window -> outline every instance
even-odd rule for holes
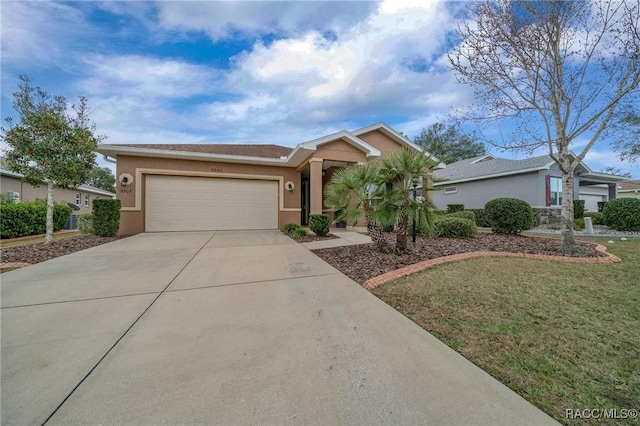
[[[85,197],[85,204],[84,202],[85,207],[89,207],[89,202],[90,198],[89,194],[86,194]]]
[[[76,193],[76,206],[80,206],[81,204],[81,195],[80,193]]]
[[[551,206],[562,206],[562,179],[557,177],[550,177],[550,194]]]
[[[457,186],[450,186],[448,187],[444,187],[444,191],[443,189],[444,194],[452,194],[457,193]]]

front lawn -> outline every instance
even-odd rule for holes
[[[373,293],[560,422],[567,424],[584,424],[584,420],[570,420],[566,418],[566,410],[607,408],[640,409],[640,239],[625,241],[616,240],[615,244],[608,244],[606,240],[597,240],[608,247],[610,252],[622,258],[622,262],[615,264],[589,264],[507,258],[486,258],[446,264],[376,288]],[[597,424],[640,424],[637,419],[599,420]]]

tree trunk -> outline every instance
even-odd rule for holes
[[[561,235],[562,239],[561,246],[561,251],[566,254],[574,254],[576,251],[576,245],[574,235],[574,210],[573,206],[574,194],[574,184],[573,173],[562,172],[563,194],[561,216]]]
[[[54,207],[53,196],[54,187],[53,182],[49,181],[47,184],[47,199],[46,222],[46,231],[45,244],[51,244],[53,241],[53,233],[54,229],[53,218],[53,211]]]
[[[407,248],[408,238],[408,203],[404,202],[402,203],[399,220],[397,228],[396,241],[396,251],[400,252],[404,252]]]
[[[367,230],[372,241],[378,250],[383,251],[386,249],[386,242],[384,238],[383,233],[379,226],[374,223],[371,216],[372,216],[371,207],[365,207],[365,218]]]

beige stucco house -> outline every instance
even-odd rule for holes
[[[93,200],[100,198],[116,198],[114,193],[87,185],[80,185],[76,189],[54,188],[54,202],[67,203],[74,209],[74,214],[87,214],[92,212]],[[23,201],[33,201],[37,199],[47,199],[47,187],[43,185],[39,187],[35,187],[27,183],[23,182],[21,174],[13,172],[0,168],[0,185],[2,195],[18,202]]]
[[[352,131],[342,131],[302,143],[293,148],[276,145],[168,144],[101,144],[97,150],[108,160],[117,162],[117,196],[122,202],[120,234],[161,231],[276,229],[288,223],[308,224],[309,214],[331,213],[323,203],[323,187],[338,168],[380,157],[386,152],[395,152],[404,147],[420,149],[383,122]]]
[[[622,181],[618,183],[618,198],[635,198],[640,199],[640,180],[630,180],[628,181]]]

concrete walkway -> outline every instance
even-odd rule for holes
[[[319,241],[315,241],[302,244],[310,250],[322,249],[325,248],[331,248],[350,245],[366,244],[371,243],[371,239],[369,236],[353,231],[340,230],[336,229],[332,229],[330,233],[340,238]]]
[[[553,420],[297,243],[277,231],[142,234],[1,275],[1,424],[287,424],[554,424]]]

